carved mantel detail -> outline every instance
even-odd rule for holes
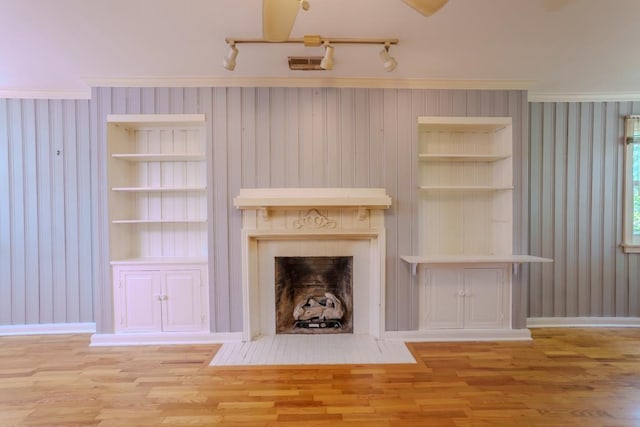
[[[336,228],[337,222],[320,213],[316,208],[309,210],[303,217],[293,222],[296,229],[308,228],[317,229],[321,229],[325,228],[330,229]]]

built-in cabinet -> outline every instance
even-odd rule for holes
[[[205,284],[206,273],[203,267],[194,265],[165,265],[146,270],[139,265],[125,266],[114,266],[115,333],[126,332],[195,332],[208,330],[207,320],[205,315],[207,302]]]
[[[511,293],[513,267],[524,262],[543,262],[551,260],[525,255],[513,255],[513,170],[512,149],[513,129],[510,117],[418,117],[418,190],[419,254],[401,257],[412,266],[412,273],[418,276],[420,304],[419,324],[420,330],[452,330],[452,335],[455,330],[503,330],[511,328]]]
[[[205,134],[203,115],[110,115],[107,119],[109,245],[113,282],[114,327],[115,333],[154,333],[208,331],[207,216]]]
[[[420,326],[426,329],[495,329],[507,327],[505,323],[509,318],[509,291],[510,287],[508,270],[502,266],[479,268],[475,267],[451,268],[437,267],[424,269],[424,280],[420,300],[424,306],[421,311]]]

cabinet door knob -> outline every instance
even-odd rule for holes
[[[156,300],[157,299],[159,301],[161,301],[163,296],[159,294],[155,294],[154,296]]]
[[[463,290],[459,290],[457,294],[460,297],[464,297],[465,295],[465,291]]]

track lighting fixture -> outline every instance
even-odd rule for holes
[[[332,45],[330,45],[328,41],[325,41],[324,44],[325,50],[325,54],[323,58],[320,63],[320,67],[325,70],[330,70],[333,68],[334,62],[333,57],[333,53],[334,49]]]
[[[389,72],[393,71],[397,66],[397,61],[390,55],[389,50],[390,45],[386,43],[383,49],[381,50],[379,55],[383,62],[383,65],[386,71]]]
[[[320,63],[320,69],[327,70],[332,70],[334,63],[333,57],[334,49],[334,44],[374,44],[383,45],[384,49],[380,52],[380,56],[384,62],[384,66],[387,71],[391,71],[396,68],[397,62],[389,53],[389,47],[398,43],[398,39],[371,39],[323,37],[319,35],[306,35],[302,38],[290,39],[282,41],[273,41],[262,39],[249,39],[227,38],[225,40],[231,47],[230,51],[224,59],[223,64],[227,70],[234,70],[238,51],[235,44],[244,43],[260,44],[275,43],[296,43],[303,44],[308,47],[315,47],[324,46],[325,52]]]
[[[238,50],[233,41],[229,41],[230,49],[228,53],[224,58],[223,61],[223,65],[225,69],[232,71],[235,69],[236,63],[236,59],[238,54]]]

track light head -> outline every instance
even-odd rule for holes
[[[323,58],[320,63],[320,67],[325,70],[330,70],[333,68],[334,62],[333,57],[334,47],[327,42],[324,43],[325,50],[325,54]]]
[[[223,60],[223,64],[224,68],[230,71],[234,71],[236,64],[236,59],[238,55],[238,50],[234,42],[230,42],[230,49],[228,53],[224,58]]]
[[[383,62],[383,65],[386,71],[389,72],[393,71],[397,66],[397,61],[390,55],[389,50],[389,45],[385,43],[385,47],[380,51],[380,57]]]

